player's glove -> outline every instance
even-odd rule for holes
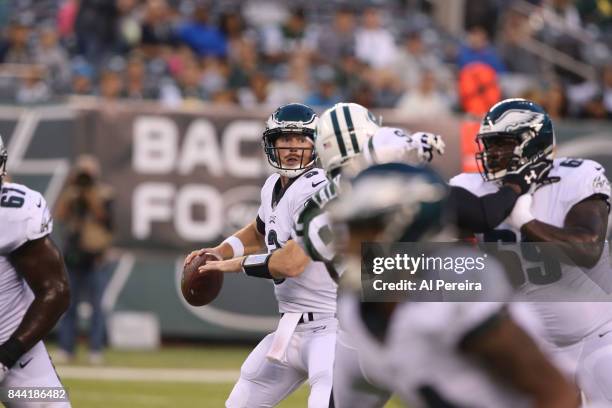
[[[503,184],[512,184],[517,185],[520,189],[522,194],[533,193],[537,187],[543,184],[549,184],[560,180],[558,177],[549,178],[547,176],[552,167],[552,161],[546,160],[533,163],[528,163],[517,169],[512,171],[508,171],[506,175],[503,179]]]
[[[4,365],[5,364],[0,363],[0,384],[2,384],[5,379],[8,375],[9,372],[9,368]]]
[[[423,163],[432,161],[434,149],[439,155],[443,155],[445,150],[445,143],[440,135],[424,132],[415,132],[411,137],[413,146],[417,148],[418,156]]]

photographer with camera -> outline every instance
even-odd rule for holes
[[[99,181],[100,169],[97,159],[88,155],[82,155],[78,159],[66,186],[60,195],[55,210],[55,219],[62,224],[64,233],[64,256],[70,280],[71,290],[71,304],[59,325],[59,340],[60,350],[55,358],[59,362],[66,362],[74,358],[78,328],[77,306],[83,297],[87,296],[92,309],[90,325],[89,360],[93,365],[103,363],[102,353],[105,331],[105,317],[101,306],[101,302],[107,280],[106,268],[108,264],[106,255],[112,242],[112,189]]]

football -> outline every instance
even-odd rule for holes
[[[203,306],[208,304],[214,300],[218,295],[221,289],[223,282],[223,273],[219,271],[210,271],[203,273],[199,273],[198,268],[203,265],[209,260],[221,260],[217,256],[211,253],[205,253],[205,254],[194,258],[188,265],[184,267],[181,282],[181,289],[183,296],[188,303],[193,306]]]

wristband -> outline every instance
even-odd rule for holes
[[[4,343],[0,347],[0,362],[7,367],[10,368],[21,358],[23,354],[27,351],[24,344],[19,340],[15,338],[11,337]]]
[[[244,246],[241,240],[237,237],[233,235],[224,240],[223,243],[227,243],[232,249],[234,258],[238,257],[243,256],[244,252]]]
[[[270,258],[272,254],[257,254],[255,255],[250,255],[244,258],[242,262],[243,272],[248,276],[263,278],[268,279],[273,279],[273,278],[269,271],[268,267],[268,263]]]

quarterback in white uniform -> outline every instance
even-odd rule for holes
[[[481,165],[481,174],[462,174],[453,178],[450,184],[462,187],[479,196],[493,192],[499,188],[499,180],[509,172],[534,163],[543,163],[551,168],[548,175],[535,191],[521,196],[508,219],[493,230],[477,235],[480,240],[491,242],[554,242],[571,262],[549,255],[534,266],[527,263],[527,254],[520,257],[524,271],[511,271],[522,275],[522,294],[527,300],[531,300],[545,327],[545,336],[563,360],[571,363],[565,366],[569,373],[576,376],[577,382],[587,399],[594,400],[602,399],[612,402],[612,334],[612,308],[608,302],[587,300],[603,300],[610,292],[611,271],[606,237],[610,189],[603,167],[594,161],[569,158],[553,159],[554,135],[551,120],[542,108],[530,101],[519,99],[509,99],[492,106],[483,121],[477,138],[484,149],[477,157]],[[522,176],[525,181],[531,181],[531,172],[525,172]]]
[[[9,399],[3,402],[9,407],[70,407],[67,396],[51,362],[42,340],[51,330],[68,306],[69,302],[68,282],[60,252],[49,237],[52,227],[52,219],[44,198],[39,193],[19,184],[2,182],[5,172],[7,152],[0,136],[0,365],[0,388],[6,390],[21,387],[53,387],[59,399],[35,402],[27,399]]]
[[[229,408],[273,407],[307,380],[311,389],[308,404],[310,408],[327,407],[330,400],[337,326],[336,311],[336,285],[327,272],[323,263],[311,261],[291,239],[293,221],[308,198],[327,181],[322,170],[314,167],[315,159],[314,136],[317,120],[314,111],[305,105],[295,103],[281,106],[269,117],[264,135],[264,145],[269,162],[277,171],[266,180],[261,193],[261,203],[256,221],[242,229],[215,248],[196,251],[188,256],[186,263],[190,262],[195,254],[206,252],[216,253],[225,260],[216,262],[210,261],[200,269],[202,274],[211,269],[226,272],[243,272],[249,276],[271,279],[282,316],[276,331],[266,336],[251,353],[241,368],[241,375],[225,404]],[[283,248],[283,256],[271,257],[275,251]],[[267,252],[256,254],[262,250],[263,243]]]
[[[351,186],[330,204],[329,212],[335,224],[345,222],[348,237],[343,245],[348,266],[342,278],[343,295],[339,300],[338,310],[340,322],[348,334],[358,357],[351,362],[367,374],[368,385],[395,393],[409,407],[575,407],[579,405],[578,391],[548,360],[531,338],[516,322],[526,310],[510,310],[501,303],[431,302],[412,303],[409,298],[403,302],[359,303],[361,285],[361,242],[376,242],[417,241],[430,239],[441,231],[448,187],[432,170],[395,163],[370,166],[351,180]],[[504,293],[511,293],[501,269],[492,268],[489,262],[485,279],[497,289],[505,287]],[[336,398],[342,405],[357,408],[374,406],[371,399],[354,399],[349,406],[341,399]],[[348,379],[335,377],[334,392],[337,387]],[[397,213],[411,216],[398,218]]]

